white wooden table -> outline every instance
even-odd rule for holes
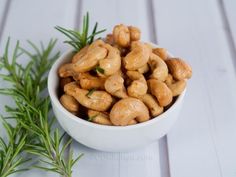
[[[66,48],[62,42],[65,38],[53,28],[57,25],[69,28],[75,28],[81,25],[82,15],[89,11],[93,23],[98,20],[100,28],[107,28],[107,31],[111,31],[114,25],[120,23],[130,24],[140,27],[142,31],[142,40],[151,41],[169,49],[174,54],[185,58],[193,68],[193,76],[189,83],[184,105],[178,121],[167,136],[143,149],[128,153],[106,153],[90,149],[76,142],[71,146],[77,154],[82,152],[86,155],[75,166],[73,176],[88,177],[190,177],[236,177],[236,22],[236,0],[230,0],[130,0],[56,0],[0,0],[0,49],[2,53],[8,35],[14,40],[18,39],[23,41],[27,39],[37,42],[41,40],[46,42],[52,37],[59,38],[57,48],[64,52]],[[49,177],[58,175],[37,170],[33,170],[14,176]],[[4,112],[2,103],[11,103],[8,98],[0,96],[1,103],[0,112]]]

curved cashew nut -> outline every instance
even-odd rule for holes
[[[163,107],[164,106],[165,106],[169,105],[172,101],[173,97],[172,92],[165,83],[155,79],[149,79],[147,82],[150,90],[152,94],[153,95],[157,98],[159,105]]]
[[[58,70],[58,73],[59,77],[64,78],[69,77],[74,75],[73,64],[71,63],[68,63],[61,65]]]
[[[169,87],[172,92],[173,96],[177,96],[181,94],[185,88],[187,84],[186,80],[175,81],[172,76],[173,75],[169,74],[165,82],[168,87]]]
[[[168,68],[165,62],[158,56],[152,53],[150,56],[148,63],[152,71],[152,75],[151,73],[150,78],[156,79],[161,81],[165,81],[168,75]]]
[[[106,48],[108,52],[108,53],[107,57],[103,59],[102,58],[99,62],[100,69],[101,67],[104,71],[104,75],[106,76],[109,76],[119,71],[121,66],[121,59],[119,50],[117,48],[110,46],[112,45],[106,44],[105,43],[104,48]],[[100,72],[99,75],[101,75]]]
[[[87,73],[80,73],[78,74],[78,78],[74,79],[77,80],[79,80],[80,85],[82,89],[90,90],[91,89],[96,88],[94,89],[99,89],[103,90],[104,88],[105,79],[96,77],[97,76],[93,76],[86,72]]]
[[[186,62],[179,58],[172,58],[167,60],[166,61],[166,62],[170,71],[170,72],[176,80],[182,80],[191,78],[192,74],[192,70],[191,68]]]
[[[141,34],[141,32],[137,27],[131,26],[128,27],[130,34],[130,40],[132,41],[136,41],[140,40]]]
[[[149,47],[145,44],[140,42],[133,42],[132,45],[131,50],[131,52],[126,55],[123,60],[124,62],[124,67],[128,70],[135,70],[139,69],[139,68],[144,66],[148,61],[151,51]]]
[[[143,102],[149,109],[152,116],[153,117],[155,117],[161,114],[164,110],[164,108],[160,106],[159,105],[156,99],[157,98],[155,98],[150,94],[146,94],[140,97],[140,98]]]
[[[79,104],[75,99],[75,98],[69,95],[65,94],[63,94],[60,99],[61,104],[65,107],[65,110],[66,108],[69,112],[74,113],[78,112],[79,110]]]
[[[73,56],[72,61],[72,63],[75,63],[79,60],[87,53],[89,46],[88,44],[87,46],[86,46],[83,48]]]
[[[112,125],[112,124],[109,118],[109,114],[108,114],[101,112],[92,110],[88,110],[88,114],[90,121],[91,121],[98,124],[105,125]]]
[[[105,90],[112,95],[117,97],[120,98],[124,98],[128,97],[124,84],[124,80],[120,74],[115,74],[111,76],[106,79],[105,84]]]
[[[149,71],[149,67],[148,64],[146,64],[143,66],[136,70],[140,73],[143,74],[148,72]]]
[[[153,53],[160,57],[160,58],[164,60],[168,59],[168,54],[166,49],[164,48],[154,48],[152,51]]]
[[[88,94],[89,92],[90,91],[79,88],[77,84],[74,82],[65,85],[64,89],[65,93],[72,96],[82,105],[87,108],[92,109],[98,111],[106,111],[111,105],[113,101],[111,95],[104,91],[94,91],[89,97]]]
[[[107,56],[107,49],[106,49],[103,47],[104,43],[102,40],[97,40],[90,45],[87,50],[87,53],[81,57],[81,58],[76,61],[76,63],[73,63],[73,70],[77,72],[86,72],[94,68],[99,62],[99,61]]]
[[[112,108],[110,112],[110,118],[111,122],[115,125],[122,126],[128,125],[131,120],[135,119],[139,122],[143,122],[149,120],[149,118],[150,118],[148,109],[143,102],[138,99],[128,97],[130,98],[126,98],[122,99],[116,103],[115,104]]]
[[[137,71],[127,71],[127,75],[132,81],[130,85],[127,89],[128,95],[134,97],[138,98],[143,95],[146,94],[146,93],[148,89],[145,77],[140,73]]]
[[[122,47],[128,47],[130,44],[130,33],[128,27],[122,24],[118,25],[116,25],[113,29],[113,36],[115,43]]]

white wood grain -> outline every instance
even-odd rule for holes
[[[118,177],[125,177],[129,176],[142,177],[154,177],[160,176],[159,149],[158,142],[155,142],[145,148],[128,153],[109,153],[101,152],[87,148],[78,143],[74,142],[72,149],[74,149],[76,154],[83,152],[85,155],[79,163],[75,167],[74,171],[82,176],[96,176],[111,177],[109,176]],[[82,3],[82,14],[85,14],[87,10],[89,10],[91,19],[91,24],[95,24],[95,19],[99,24],[100,29],[106,28],[108,30],[104,33],[111,33],[113,28],[115,24],[123,23],[129,25],[133,25],[141,28],[142,32],[142,39],[146,41],[152,41],[152,35],[150,32],[149,12],[148,11],[147,2],[144,0],[129,1],[123,0],[116,1],[106,0],[95,1],[91,0],[84,0]],[[89,165],[89,169],[87,168]]]
[[[183,177],[187,176],[196,177],[207,177],[211,176],[218,177],[231,177],[236,176],[236,155],[235,151],[236,147],[236,131],[235,127],[236,123],[236,96],[235,92],[236,88],[235,81],[236,83],[235,71],[229,49],[225,32],[217,2],[212,0],[206,1],[202,0],[196,1],[181,0],[177,1],[166,1],[156,0],[154,4],[155,19],[159,44],[169,49],[174,55],[183,57],[193,66],[193,76],[189,83],[184,107],[180,115],[179,120],[168,135],[169,156],[171,177]]]
[[[234,41],[234,46],[235,48],[236,42],[236,23],[235,25],[236,17],[236,12],[235,14],[236,8],[236,1],[232,0],[223,0],[223,3],[227,17],[229,23],[230,31]],[[235,49],[236,52],[236,48],[233,49]]]
[[[77,0],[62,1],[52,0],[51,1],[43,0],[39,1],[23,0],[19,1],[15,0],[11,2],[10,8],[8,12],[8,17],[6,22],[4,28],[2,39],[0,42],[0,51],[3,51],[6,41],[8,36],[11,36],[12,43],[16,42],[16,38],[22,41],[29,39],[34,42],[40,42],[38,41],[48,42],[50,38],[58,38],[59,40],[57,47],[57,50],[65,51],[66,47],[62,42],[64,40],[64,36],[62,35],[54,29],[54,26],[59,25],[67,27],[73,28],[75,24],[75,20],[77,9]],[[17,174],[12,176],[22,177],[26,176],[37,177],[45,176],[46,177],[54,177],[59,175],[35,169],[31,170],[20,174]],[[12,104],[9,98],[0,96],[1,103],[8,104]],[[25,42],[22,42],[22,46],[25,47]],[[1,105],[1,113],[3,113],[2,104]],[[2,129],[0,129],[1,135],[2,133]],[[1,82],[1,87],[4,86]]]

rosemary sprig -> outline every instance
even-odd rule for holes
[[[42,157],[40,161],[48,167],[35,165],[39,168],[58,173],[64,177],[71,177],[72,171],[72,167],[79,159],[81,155],[75,159],[73,159],[73,153],[71,150],[67,159],[64,158],[67,147],[71,144],[72,140],[70,139],[63,143],[64,135],[59,135],[59,131],[58,128],[53,128],[54,117],[50,116],[51,107],[49,97],[44,93],[47,83],[47,73],[53,63],[59,57],[59,52],[51,57],[52,51],[56,43],[56,40],[50,40],[49,44],[45,47],[42,43],[40,49],[34,44],[28,40],[29,45],[34,49],[34,54],[24,49],[21,49],[18,41],[11,59],[8,54],[9,46],[9,38],[8,40],[3,58],[0,61],[1,68],[5,70],[8,74],[1,74],[0,77],[10,83],[12,87],[0,89],[0,94],[8,95],[15,101],[15,107],[6,106],[6,111],[9,115],[8,118],[14,118],[17,124],[16,128],[19,128],[23,132],[24,137],[19,137],[15,138],[10,132],[9,141],[15,148],[16,142],[23,145],[21,149],[13,152],[15,154],[7,158],[3,156],[0,161],[0,167],[4,166],[6,159],[10,158],[14,162],[15,156],[19,158],[21,157],[21,152],[27,152]],[[19,56],[23,54],[25,58],[26,56],[30,59],[24,67],[17,61]],[[4,148],[0,149],[1,154],[8,150],[11,150],[11,146],[5,148],[6,143],[2,140]],[[14,167],[12,172],[18,172],[13,162],[13,165],[9,165]],[[25,162],[25,159],[21,159],[18,166]],[[2,117],[5,122],[7,117]],[[5,125],[9,125],[11,127],[9,123]]]
[[[68,43],[70,45],[77,51],[78,51],[87,45],[92,43],[94,41],[94,37],[99,34],[107,30],[105,30],[105,29],[97,31],[98,24],[97,21],[94,27],[93,26],[92,34],[89,35],[88,33],[89,31],[89,13],[87,12],[85,16],[83,18],[83,25],[82,30],[81,32],[76,30],[72,30],[63,28],[64,27],[56,26],[55,29],[56,29],[62,33],[70,39],[66,41],[64,41],[64,43]]]
[[[90,98],[90,97],[94,92],[95,90],[96,92],[96,88],[94,88],[90,89],[87,93],[86,96]]]

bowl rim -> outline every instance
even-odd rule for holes
[[[172,112],[177,105],[180,104],[183,99],[187,89],[185,88],[183,92],[179,95],[173,104],[165,111],[161,114],[145,122],[140,123],[132,125],[124,126],[114,126],[97,124],[92,122],[90,122],[79,117],[74,115],[65,109],[61,104],[59,100],[56,91],[52,88],[56,87],[52,84],[52,80],[54,77],[58,77],[58,68],[64,58],[72,53],[73,51],[74,50],[70,49],[66,51],[65,51],[56,61],[52,66],[49,72],[47,85],[49,96],[51,100],[51,102],[55,105],[57,109],[59,109],[69,118],[77,122],[86,125],[84,126],[89,126],[94,128],[105,129],[119,130],[134,129],[151,125],[160,121],[163,119],[167,119],[168,117],[167,115]],[[149,43],[156,47],[160,47],[158,45],[151,43]],[[168,52],[169,56],[174,57],[173,55]]]

